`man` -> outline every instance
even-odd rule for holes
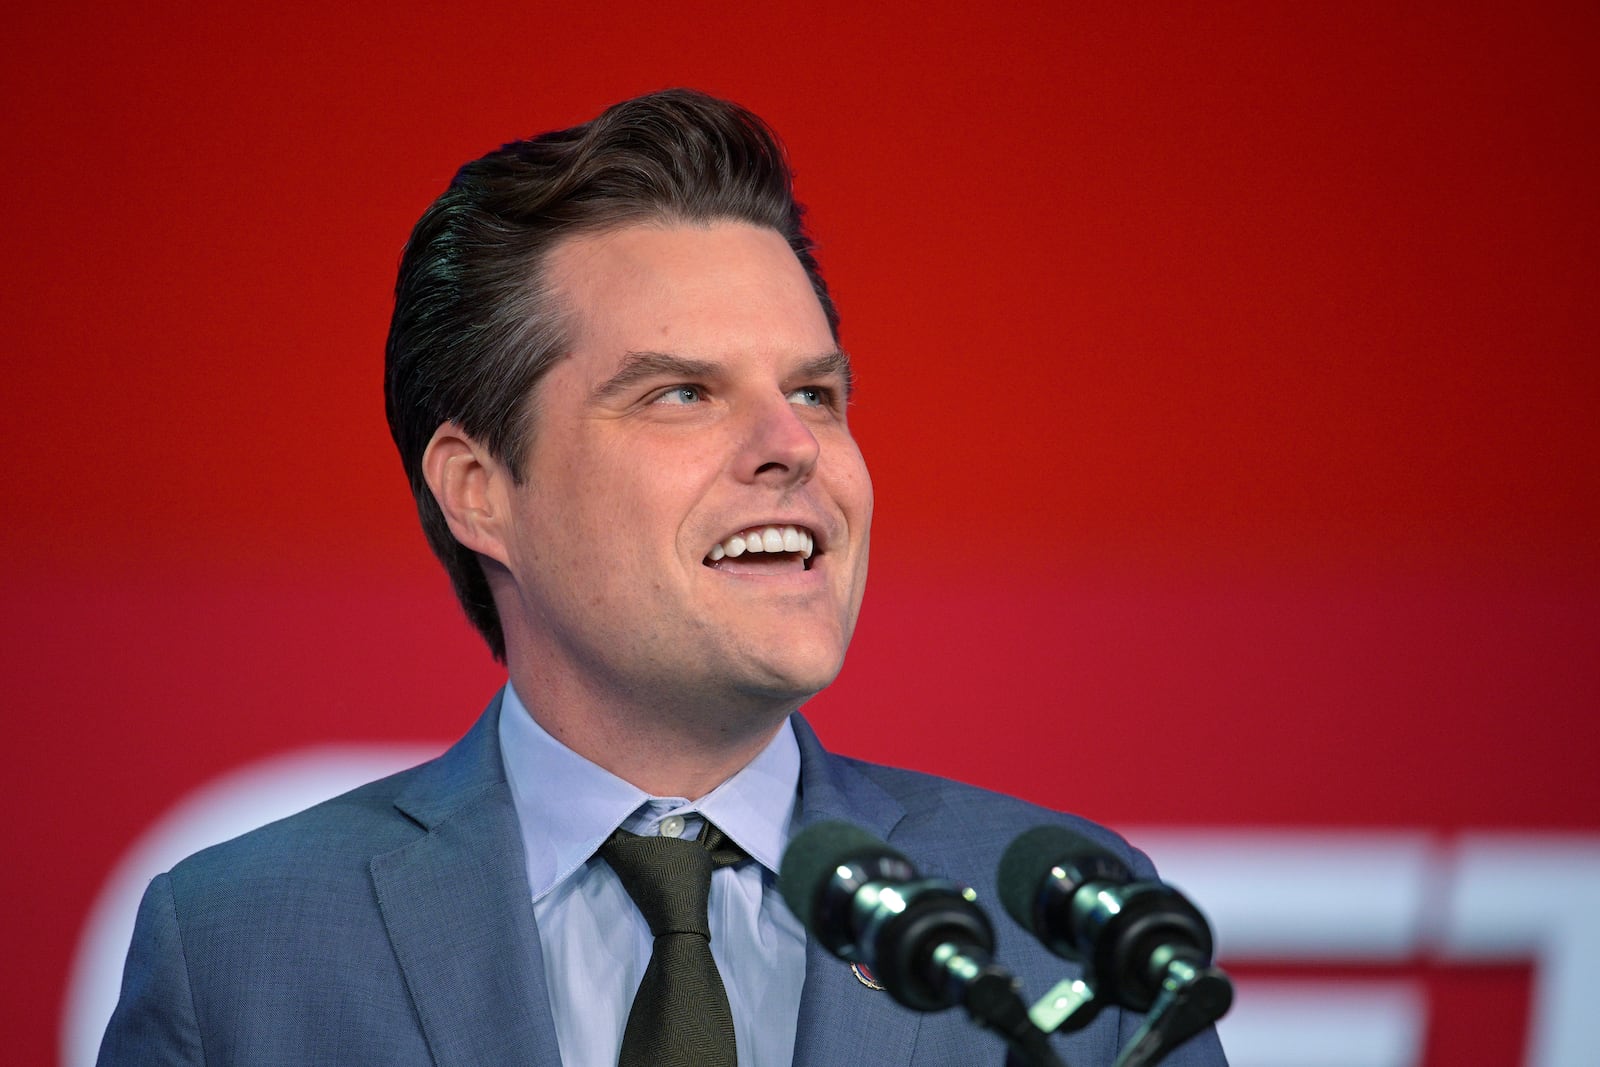
[[[1148,874],[1148,862],[1105,830],[976,789],[828,755],[795,711],[839,672],[864,592],[873,491],[845,417],[852,376],[777,141],[758,119],[733,105],[677,90],[622,103],[587,125],[510,145],[465,167],[418,224],[402,261],[385,375],[389,419],[431,544],[446,566],[467,614],[508,669],[508,683],[466,737],[441,758],[191,858],[153,882],[142,905],[119,1004],[102,1048],[102,1063],[617,1064],[1000,1064],[1004,1047],[958,1013],[914,1014],[808,940],[773,888],[786,841],[806,823],[842,818],[886,839],[925,869],[975,885],[992,902],[998,852],[1018,829],[1053,820],[1090,832]],[[630,855],[693,855],[709,881],[709,956],[652,916],[650,879]],[[1075,1067],[1110,1063],[1140,1020],[1112,1010],[1058,1047]],[[1036,996],[1068,970],[1002,919],[1002,955]],[[1209,1032],[1170,1062],[1221,1063]],[[676,971],[679,950],[696,956],[693,986]]]

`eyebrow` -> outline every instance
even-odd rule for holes
[[[852,363],[849,356],[843,349],[836,348],[831,351],[806,362],[800,369],[800,376],[807,378],[820,378],[836,376],[842,379],[844,400],[848,401],[854,392],[855,378]]]
[[[618,371],[592,391],[591,399],[595,401],[609,399],[643,381],[658,377],[681,377],[689,379],[702,379],[711,376],[715,369],[714,365],[705,361],[693,360],[667,353],[648,351],[631,351],[626,354]]]
[[[624,357],[621,367],[609,378],[594,388],[590,400],[599,401],[610,399],[642,382],[660,377],[672,377],[692,380],[713,378],[722,371],[718,364],[657,351],[630,351]],[[854,387],[854,374],[849,356],[840,348],[806,361],[798,368],[795,376],[803,378],[838,376],[843,379],[845,399],[849,399]]]

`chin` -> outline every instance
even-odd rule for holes
[[[789,659],[782,662],[767,662],[752,666],[739,688],[746,698],[769,707],[783,706],[788,712],[794,710],[833,682],[843,665],[843,654],[831,654],[811,659]]]
[[[844,619],[808,617],[803,611],[784,614],[770,613],[744,620],[744,625],[723,625],[714,642],[701,645],[698,657],[707,696],[716,701],[716,693],[755,709],[782,707],[793,709],[832,683],[843,667],[847,645]]]

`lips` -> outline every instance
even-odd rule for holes
[[[704,561],[705,565],[714,567],[725,559],[736,559],[743,556],[769,557],[775,562],[785,558],[803,561],[807,570],[816,549],[816,537],[808,527],[791,524],[768,524],[748,528],[732,535],[712,547]]]

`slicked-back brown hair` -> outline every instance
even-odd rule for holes
[[[440,424],[451,422],[489,449],[520,483],[534,422],[533,390],[542,375],[569,347],[564,318],[544,281],[544,269],[552,249],[569,238],[639,223],[742,221],[781,233],[805,270],[835,336],[838,320],[792,192],[792,176],[777,136],[757,116],[735,104],[689,90],[673,89],[618,103],[589,123],[515,142],[465,165],[417,223],[402,255],[386,352],[385,393],[388,422],[412,488],[427,541],[450,575],[458,600],[499,661],[506,657],[503,630],[478,556],[454,539],[422,473],[423,453]]]

